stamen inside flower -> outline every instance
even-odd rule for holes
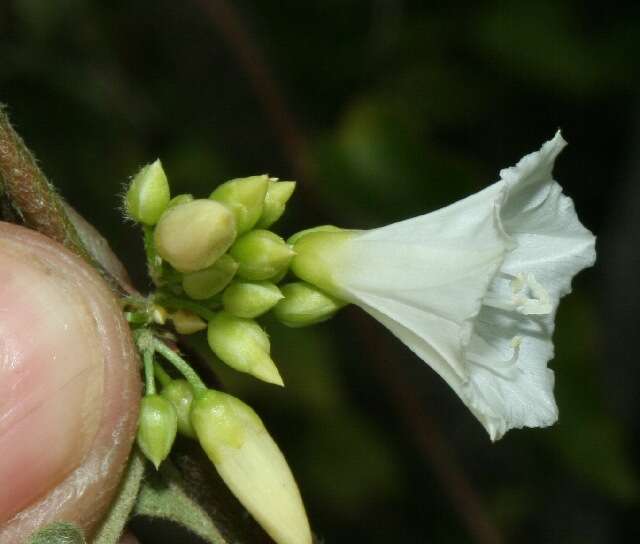
[[[488,370],[497,376],[509,380],[514,380],[522,370],[516,365],[519,355],[522,341],[522,336],[516,336],[510,341],[513,348],[513,353],[509,359],[503,359],[487,357],[486,349],[484,354],[472,351],[468,349],[465,354],[466,360],[482,367]],[[478,337],[474,342],[476,348],[483,347],[495,351],[487,342]]]
[[[551,301],[548,293],[540,283],[536,279],[534,275],[530,273],[526,274],[520,273],[511,281],[511,286],[513,294],[513,299],[518,311],[525,315],[546,315],[552,312],[552,308]],[[530,291],[531,297],[527,296]]]
[[[511,294],[511,298],[506,298],[502,295],[492,294],[487,294],[483,300],[483,304],[497,309],[508,311],[514,311],[524,315],[548,315],[552,310],[552,306],[550,297],[547,291],[536,279],[533,273],[519,273],[515,276],[505,273],[500,273],[501,277],[510,281]]]

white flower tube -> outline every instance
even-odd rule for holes
[[[537,152],[525,156],[516,166],[501,171],[500,181],[475,194],[438,211],[370,231],[314,231],[296,238],[294,259],[291,266],[295,274],[335,296],[358,305],[381,322],[443,378],[483,424],[494,441],[511,428],[549,426],[557,420],[558,414],[553,394],[554,374],[546,365],[553,355],[552,333],[559,299],[570,292],[572,276],[595,262],[595,237],[579,222],[572,203],[552,177],[553,162],[566,143],[559,132]]]

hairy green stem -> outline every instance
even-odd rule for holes
[[[193,388],[195,397],[197,398],[202,396],[207,391],[207,387],[190,365],[175,352],[171,349],[163,342],[153,337],[152,342],[153,349],[159,353],[172,364],[185,378]]]
[[[162,367],[159,363],[155,362],[154,365],[154,369],[155,377],[158,381],[164,387],[173,381],[171,377]]]
[[[154,368],[153,353],[152,348],[144,351],[143,355],[145,376],[145,391],[146,395],[154,395],[156,392],[154,374]]]

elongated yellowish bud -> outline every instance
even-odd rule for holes
[[[159,159],[151,164],[144,166],[133,179],[125,197],[125,205],[127,213],[130,217],[139,222],[150,226],[155,225],[169,204],[170,194],[169,184]]]
[[[224,362],[236,370],[248,373],[266,382],[282,386],[283,382],[276,366],[270,356],[270,344],[268,336],[262,328],[253,320],[236,317],[222,310],[209,322],[208,333],[208,343],[214,353]]]
[[[210,390],[192,404],[191,421],[200,443],[222,478],[236,497],[277,544],[311,544],[312,538],[303,503],[296,483],[283,455],[255,412],[241,400],[224,393]]]
[[[282,216],[285,210],[286,204],[292,195],[295,189],[296,183],[292,181],[281,181],[269,180],[269,183],[263,206],[262,214],[255,227],[264,229],[268,228]]]
[[[302,327],[322,322],[332,317],[346,303],[327,294],[315,287],[305,282],[294,282],[281,286],[281,291],[284,296],[273,309],[273,313],[278,320],[289,327]]]
[[[177,332],[180,334],[187,335],[196,333],[207,328],[207,323],[197,315],[187,310],[179,310],[171,315],[171,319]]]
[[[153,394],[143,397],[141,401],[137,437],[137,442],[141,450],[157,469],[161,463],[168,455],[174,442],[177,430],[177,414],[172,404],[160,395]]]
[[[227,312],[238,317],[247,318],[254,318],[265,313],[276,305],[283,297],[277,286],[269,282],[255,282],[235,281],[224,291],[223,300],[224,307]]]
[[[235,216],[238,234],[244,233],[252,229],[262,214],[269,179],[267,175],[260,175],[250,177],[233,179],[224,183],[215,189],[210,196],[211,199],[222,203],[229,207]]]
[[[177,428],[179,433],[191,438],[196,438],[195,432],[191,424],[190,416],[191,408],[194,396],[192,388],[186,380],[182,379],[173,380],[161,390],[161,396],[170,402],[174,407],[177,417]]]
[[[234,241],[236,234],[235,221],[233,215],[223,204],[207,199],[197,199],[192,201],[170,208],[161,217],[155,229],[154,240],[157,253],[177,270],[184,273],[197,271],[211,266],[224,254]]]
[[[186,294],[191,298],[195,300],[205,300],[221,292],[230,283],[238,268],[238,264],[230,255],[225,254],[216,261],[212,266],[202,270],[183,275],[182,286]]]
[[[270,231],[260,229],[256,229],[240,237],[232,247],[230,253],[239,265],[238,276],[247,280],[254,281],[269,280],[283,273],[287,268],[294,254],[293,250],[282,238]]]

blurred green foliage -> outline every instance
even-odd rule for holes
[[[587,225],[598,234],[610,228],[612,203],[621,189],[638,111],[640,8],[634,1],[612,5],[574,0],[530,2],[498,1],[440,3],[393,0],[245,2],[234,3],[248,34],[266,57],[309,147],[308,175],[277,229],[284,236],[322,221],[364,229],[433,210],[497,180],[498,171],[536,148],[560,126],[571,145],[560,159],[556,173]],[[120,218],[118,196],[125,181],[143,165],[160,156],[175,191],[205,195],[225,179],[266,172],[287,180],[296,175],[280,136],[262,107],[263,100],[219,26],[198,1],[141,0],[118,2],[79,0],[7,0],[0,5],[0,100],[8,104],[15,123],[65,197],[107,236],[141,288],[146,285],[141,236]],[[507,542],[620,542],[638,532],[632,512],[638,508],[637,416],[620,414],[608,375],[616,361],[607,360],[606,318],[602,315],[600,269],[583,274],[559,314],[554,363],[561,420],[553,429],[513,431],[496,446],[438,378],[397,343],[387,371],[407,374],[429,416],[439,422]],[[469,542],[468,534],[373,371],[368,347],[343,314],[329,323],[294,332],[269,322],[273,350],[288,387],[282,392],[212,362],[225,385],[257,408],[287,454],[299,482],[317,532],[329,542]]]

